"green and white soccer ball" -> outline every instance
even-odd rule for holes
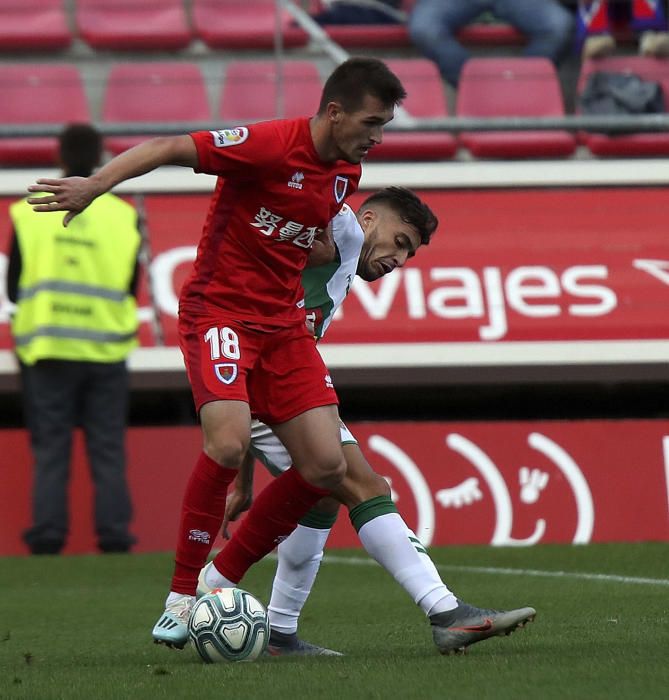
[[[258,658],[267,647],[269,639],[269,621],[265,608],[253,595],[239,588],[216,588],[199,599],[193,608],[188,627],[189,640],[205,663],[252,661]]]

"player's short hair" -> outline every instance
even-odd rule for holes
[[[393,186],[384,188],[368,197],[360,206],[359,211],[363,210],[371,205],[380,204],[387,206],[393,210],[402,220],[415,228],[420,237],[422,245],[427,245],[438,226],[438,219],[427,204],[422,201],[415,193],[404,187]]]
[[[406,96],[406,92],[400,80],[388,67],[384,62],[376,58],[364,57],[355,57],[347,60],[338,66],[329,77],[324,86],[319,107],[319,114],[324,114],[328,103],[335,101],[340,103],[346,112],[355,111],[361,107],[365,97],[370,94],[380,100],[385,107],[392,107],[398,105]]]
[[[101,160],[103,147],[101,134],[92,126],[88,124],[73,124],[66,127],[61,133],[59,139],[59,153],[60,161],[66,176],[75,176],[88,177],[99,164]]]

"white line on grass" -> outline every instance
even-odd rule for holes
[[[582,572],[553,571],[529,569],[519,569],[500,567],[488,567],[453,565],[436,564],[437,570],[498,575],[511,575],[598,581],[614,583],[664,586],[669,586],[669,579],[663,579]],[[328,554],[323,558],[323,563],[329,563],[351,565],[378,565],[374,560],[354,557],[345,557]]]

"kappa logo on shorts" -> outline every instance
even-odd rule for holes
[[[234,382],[238,375],[237,365],[233,363],[218,363],[214,365],[215,372],[218,380],[225,384],[230,384]]]
[[[327,388],[334,388],[331,376],[332,375],[326,374],[324,378],[325,379],[325,383]]]
[[[238,127],[231,129],[223,129],[215,131],[210,131],[214,139],[214,143],[216,147],[225,147],[239,145],[248,139],[249,132],[247,127]]]

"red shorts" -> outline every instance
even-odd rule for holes
[[[280,328],[267,332],[222,318],[195,321],[179,317],[180,343],[197,411],[207,402],[219,400],[240,400],[249,404],[253,416],[270,425],[284,422],[312,408],[339,403],[328,371],[316,347],[316,343],[304,325]]]

